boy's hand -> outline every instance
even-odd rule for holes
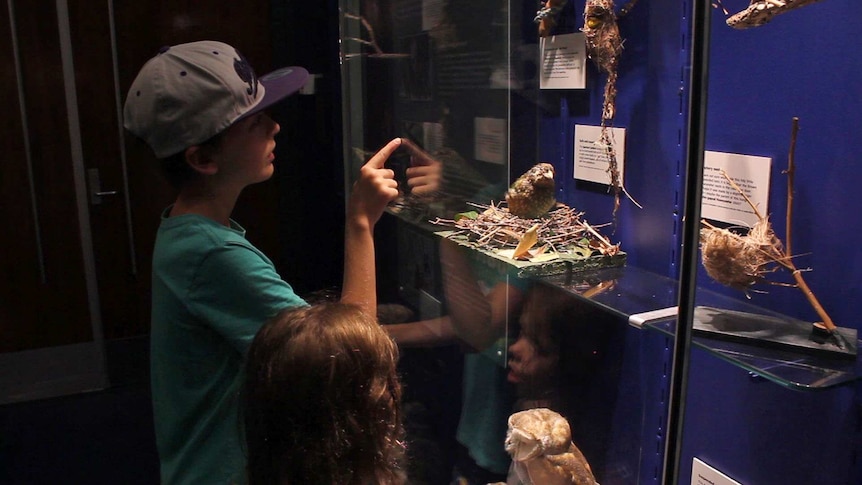
[[[384,167],[385,162],[402,143],[401,138],[394,138],[362,166],[359,179],[354,182],[348,205],[348,219],[358,223],[367,223],[369,227],[373,227],[381,216],[388,203],[395,199],[399,194],[396,181],[394,171]]]

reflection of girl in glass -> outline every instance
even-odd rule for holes
[[[519,401],[518,409],[538,407],[555,407],[558,400],[558,392],[560,349],[559,335],[554,330],[551,317],[552,310],[548,300],[550,295],[545,294],[546,288],[537,285],[531,289],[525,299],[523,311],[520,318],[520,335],[509,347],[509,367],[508,380],[517,386]]]
[[[513,411],[541,408],[548,408],[562,415],[571,425],[572,439],[590,460],[591,467],[600,475],[605,465],[604,460],[608,447],[610,410],[614,409],[616,392],[618,357],[609,358],[611,346],[625,325],[592,310],[590,306],[563,290],[555,287],[538,284],[530,288],[524,298],[524,304],[520,319],[520,335],[509,347],[509,367],[508,380],[516,385],[517,399]]]
[[[605,330],[592,319],[583,304],[563,291],[545,285],[534,285],[525,296],[523,311],[520,317],[520,335],[509,347],[509,367],[508,380],[516,385],[519,401],[516,410],[537,407],[548,407],[566,415],[574,403],[563,397],[578,393],[578,387],[589,386],[604,353],[603,344]]]

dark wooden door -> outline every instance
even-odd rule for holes
[[[0,210],[5,224],[12,230],[8,237],[0,238],[0,251],[3,255],[2,310],[0,352],[19,351],[92,339],[83,267],[78,206],[75,190],[75,175],[71,158],[68,120],[56,10],[52,0],[37,0],[27,3],[24,12],[15,4],[14,24],[10,23],[8,6],[4,1],[3,12],[7,17],[0,27],[2,39],[11,39],[14,29],[16,44],[2,42],[3,73],[0,80],[3,108],[3,135],[0,139],[4,159]]]
[[[222,40],[238,47],[261,73],[272,67],[269,2],[265,0],[238,3],[177,1],[153,2],[92,2],[81,0],[3,0],[0,15],[0,102],[3,108],[1,145],[3,161],[0,183],[0,213],[10,233],[0,239],[3,276],[0,280],[0,402],[47,396],[107,385],[104,341],[146,337],[149,331],[150,263],[153,242],[161,210],[171,202],[174,195],[159,174],[150,149],[123,131],[120,120],[126,92],[139,67],[163,45],[203,39]],[[249,231],[251,240],[267,253],[276,254],[278,202],[274,181],[247,189],[235,215]]]
[[[63,5],[47,0],[20,2],[5,0],[2,9],[0,56],[3,68],[1,85],[5,132],[1,141],[4,159],[0,213],[11,231],[0,245],[4,277],[0,287],[0,370],[0,399],[9,401],[102,387],[106,384],[93,255],[75,99],[74,62],[69,48],[69,26]]]

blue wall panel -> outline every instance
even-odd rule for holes
[[[825,0],[776,17],[770,24],[747,30],[730,29],[720,9],[712,10],[706,150],[772,157],[769,215],[777,235],[785,240],[786,176],[792,117],[799,117],[801,126],[796,148],[796,175],[792,242],[798,268],[812,268],[803,276],[837,325],[862,330],[859,315],[862,229],[857,191],[862,184],[862,54],[857,46],[862,24],[862,3],[857,0]],[[862,387],[859,383],[822,391],[801,392],[770,383],[697,348],[693,350],[685,410],[682,475],[675,483],[689,484],[691,460],[695,455],[745,484],[862,484]],[[620,65],[615,126],[626,128],[626,188],[643,208],[623,198],[613,239],[629,254],[628,265],[676,278],[679,212],[684,171],[688,61],[688,3],[675,0],[642,0],[619,24],[625,43]],[[585,219],[595,224],[612,220],[613,197],[605,189],[572,180],[573,136],[575,124],[599,125],[604,78],[590,65],[587,91],[542,95],[555,106],[540,116],[538,156],[557,165],[560,200],[585,212]],[[643,387],[663,382],[662,372],[655,363],[667,361],[647,331],[640,351],[656,360],[632,375],[624,371],[620,388],[637,388],[645,422],[665,418],[662,391],[651,394]],[[815,321],[817,316],[798,288],[767,286],[768,293],[753,293],[750,303],[797,318]],[[717,285],[701,270],[698,285],[744,301],[744,294]],[[568,26],[581,24],[583,1],[570,3]],[[647,458],[638,478],[641,484],[654,481]],[[731,14],[748,6],[747,0],[724,0]],[[656,444],[643,432],[642,450]],[[791,282],[789,274],[778,272],[774,279]],[[620,422],[631,423],[631,416],[620,416]]]
[[[777,16],[768,25],[746,30],[728,28],[720,11],[713,12],[706,149],[710,150],[771,157],[772,161],[769,213],[773,228],[782,240],[786,240],[785,227],[787,177],[781,173],[787,168],[792,118],[798,116],[800,125],[795,156],[796,171],[793,212],[792,247],[798,268],[812,268],[803,277],[837,325],[859,329],[862,325],[858,317],[862,263],[862,217],[855,209],[862,180],[862,54],[858,48],[862,28],[862,2],[855,0],[826,0]],[[799,289],[764,286],[768,294],[753,294],[751,303],[802,319],[815,321],[817,317]],[[706,287],[742,297],[739,293],[723,289],[704,275],[698,279]],[[774,280],[793,281],[786,272],[779,272]]]
[[[685,121],[682,91],[685,87],[687,35],[684,4],[678,0],[651,0],[638,5],[618,21],[621,35],[625,40],[620,62],[614,126],[626,129],[625,188],[643,208],[639,208],[623,196],[615,230],[611,238],[622,243],[622,249],[628,253],[628,264],[667,276],[676,276],[674,267],[679,197],[683,151],[682,143]],[[559,199],[585,213],[585,218],[594,225],[613,221],[613,197],[606,186],[576,182],[572,179],[575,124],[600,126],[605,76],[590,62],[588,68],[588,90],[561,96],[559,112],[546,117],[541,124],[540,158],[554,160],[563,176],[559,177]],[[583,2],[577,2],[576,16],[583,16]]]
[[[857,485],[862,482],[857,463],[862,459],[862,443],[860,439],[860,385],[843,387],[823,392],[801,392],[782,387],[729,364],[695,347],[692,353],[689,388],[686,401],[685,430],[678,484],[689,484],[692,460],[695,456],[743,484],[772,485]]]
[[[799,117],[800,127],[795,154],[796,170],[792,224],[792,247],[797,267],[813,269],[802,275],[837,326],[860,329],[859,313],[862,219],[855,209],[856,193],[862,181],[862,56],[856,47],[862,26],[862,3],[855,0],[826,0],[775,17],[768,25],[737,31],[725,25],[725,17],[716,9],[712,14],[706,150],[772,157],[769,216],[777,235],[786,242],[785,222],[787,190],[786,168],[790,149],[792,117]],[[862,444],[862,387],[858,383],[821,391],[799,392],[765,381],[696,348],[692,356],[685,410],[682,470],[689,474],[692,458],[696,456],[745,484],[828,484],[856,485],[862,482],[860,467]],[[768,293],[752,293],[750,303],[799,319],[817,321],[817,315],[798,288],[760,286]],[[717,285],[701,270],[697,281],[702,287],[745,301],[744,294]],[[769,279],[791,283],[793,277],[781,270]],[[747,6],[747,1],[723,2],[733,12]],[[690,476],[680,476],[677,483],[689,483]]]

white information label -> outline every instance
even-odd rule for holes
[[[475,159],[483,161],[498,164],[505,164],[507,155],[506,148],[506,122],[504,119],[492,118],[475,118],[474,122],[475,134],[474,146],[475,150]]]
[[[573,33],[563,35],[542,37],[540,41],[541,64],[540,89],[584,89],[586,85],[586,73],[585,66],[587,57],[584,33]]]
[[[734,480],[695,457],[693,459],[691,485],[743,485],[735,480]]]
[[[611,185],[609,158],[606,145],[601,142],[601,126],[576,125],[574,133],[574,179],[599,183],[607,185]],[[625,128],[609,128],[611,141],[614,151],[620,183],[624,182]]]
[[[758,217],[745,199],[726,179],[720,172],[724,171],[752,202],[763,217],[767,216],[771,167],[771,157],[754,156],[710,151],[706,151],[704,161],[703,190],[701,212],[702,218],[737,225],[751,227],[758,221]]]

